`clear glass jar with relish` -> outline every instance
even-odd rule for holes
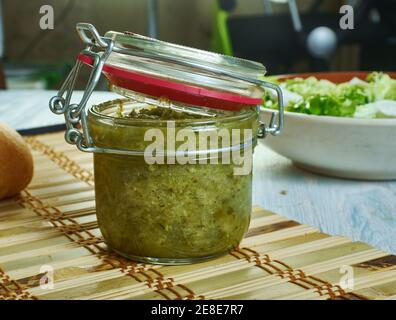
[[[163,264],[180,264],[197,262],[222,255],[238,246],[249,226],[252,197],[252,153],[257,140],[268,134],[278,134],[283,126],[283,106],[281,92],[277,86],[260,80],[266,69],[258,63],[167,43],[130,33],[107,32],[102,38],[91,24],[77,24],[77,30],[87,46],[80,54],[76,64],[57,96],[50,101],[50,109],[57,114],[64,113],[67,125],[66,140],[76,145],[80,150],[94,153],[94,163],[96,210],[100,230],[109,248],[122,256],[138,261]],[[259,112],[264,86],[278,92],[281,108],[278,117],[274,116],[268,127],[259,121]],[[106,76],[114,90],[125,98],[87,107],[87,102],[101,74]],[[82,100],[76,104],[71,103],[73,88],[79,70],[84,64],[92,67],[91,77]]]

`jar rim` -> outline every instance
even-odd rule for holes
[[[252,108],[242,108],[240,112],[222,110],[220,111],[228,114],[222,115],[218,117],[204,117],[200,118],[180,119],[165,120],[163,119],[138,119],[130,117],[119,117],[106,114],[100,112],[109,108],[123,104],[123,106],[130,104],[136,104],[136,109],[143,104],[154,105],[146,102],[142,102],[131,98],[126,98],[124,99],[116,99],[103,102],[99,104],[92,105],[88,110],[89,115],[91,115],[99,119],[108,120],[115,124],[126,125],[147,126],[151,125],[157,127],[166,126],[168,121],[173,121],[177,126],[200,125],[209,125],[232,122],[240,120],[245,120],[255,115],[258,112]],[[211,112],[215,111],[219,113],[219,110],[210,109]],[[202,107],[196,107],[202,110]],[[180,106],[182,104],[175,103]],[[98,109],[102,108],[102,110]]]

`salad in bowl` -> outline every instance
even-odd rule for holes
[[[364,80],[357,76],[348,81],[340,83],[335,83],[325,78],[319,79],[314,76],[310,76],[306,78],[299,77],[295,78],[281,78],[272,77],[267,80],[274,82],[279,83],[283,92],[286,109],[288,111],[314,115],[365,118],[396,118],[396,79],[391,78],[389,74],[378,72],[372,72],[367,75]],[[264,107],[277,109],[276,102],[276,97],[273,92],[269,91],[264,103]]]
[[[280,84],[283,93],[285,106],[285,128],[283,133],[275,139],[269,137],[263,141],[268,147],[280,154],[292,160],[295,165],[317,173],[345,178],[373,180],[387,180],[396,179],[396,74],[380,72],[331,72],[329,73],[319,73],[269,77],[265,80]],[[276,94],[267,90],[262,109],[263,118],[269,117],[273,109],[277,109]]]

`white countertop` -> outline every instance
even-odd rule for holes
[[[56,95],[56,91],[33,90],[10,90],[8,91],[0,90],[0,121],[5,122],[17,130],[28,129],[53,125],[64,123],[64,117],[53,114],[49,109],[49,102],[50,98]],[[95,104],[112,99],[119,98],[119,95],[109,92],[95,92],[88,103]],[[73,101],[79,101],[82,97],[82,91],[76,91],[73,95]]]
[[[309,173],[294,167],[289,160],[274,153],[260,143],[255,150],[254,158],[253,203],[260,205],[266,209],[293,219],[319,228],[323,231],[335,235],[343,235],[355,240],[360,240],[368,243],[378,248],[396,253],[396,182],[365,182],[330,178]],[[52,91],[27,91],[0,91],[0,121],[5,122],[17,129],[27,129],[64,123],[63,117],[52,114],[48,108],[48,101],[56,93]],[[118,97],[114,93],[104,92],[95,92],[89,103],[96,103]],[[75,98],[81,98],[81,92],[77,92]]]

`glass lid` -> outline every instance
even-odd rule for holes
[[[266,71],[265,67],[260,63],[231,56],[223,55],[207,51],[184,46],[166,42],[144,36],[130,32],[126,32],[122,33],[113,31],[109,31],[105,34],[105,38],[109,38],[116,42],[116,47],[130,51],[142,51],[155,54],[174,61],[181,62],[194,63],[198,66],[207,66],[220,73],[226,71],[230,73],[237,74],[246,77],[257,78],[265,75]]]
[[[126,155],[138,155],[134,150],[111,148],[102,148],[95,145],[88,127],[89,100],[103,74],[107,77],[112,85],[122,94],[128,96],[129,92],[135,93],[139,96],[144,95],[144,99],[151,98],[163,102],[164,106],[176,105],[190,109],[192,105],[196,107],[193,111],[200,113],[207,110],[202,107],[235,111],[239,111],[247,106],[260,105],[266,88],[276,91],[278,101],[278,110],[273,112],[268,124],[261,122],[257,137],[263,138],[270,134],[275,136],[281,133],[284,125],[284,107],[282,91],[279,85],[261,79],[266,71],[263,64],[168,43],[127,32],[122,33],[110,31],[102,37],[94,26],[88,23],[77,23],[76,29],[85,47],[79,54],[76,62],[58,92],[49,102],[50,110],[57,115],[64,114],[67,127],[65,139],[68,143],[76,145],[80,150],[88,152],[121,154]],[[82,98],[75,102],[73,98],[76,82],[80,75],[83,64],[90,65],[91,71]],[[213,113],[220,110],[209,110]],[[242,111],[253,110],[248,108]]]
[[[153,96],[164,97],[184,103],[231,110],[238,110],[247,105],[261,105],[264,89],[248,80],[257,80],[263,77],[266,71],[265,67],[260,63],[165,42],[129,32],[124,33],[109,31],[103,37],[114,42],[114,47],[104,63],[103,72],[113,86]],[[92,65],[94,60],[89,56],[81,54],[79,60]]]

